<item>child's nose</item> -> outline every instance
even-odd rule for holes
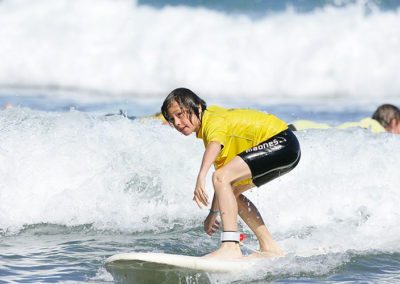
[[[181,124],[180,120],[181,119],[175,118],[173,123],[175,127],[176,126],[179,126]]]

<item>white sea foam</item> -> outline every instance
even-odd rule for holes
[[[308,13],[297,13],[290,9],[255,19],[242,15],[230,15],[202,8],[174,7],[167,6],[161,9],[136,4],[133,0],[89,0],[39,0],[35,1],[23,0],[15,1],[5,0],[0,2],[0,29],[2,61],[0,67],[0,88],[60,88],[66,90],[84,90],[121,96],[161,95],[178,86],[188,86],[204,96],[215,97],[228,96],[232,98],[251,97],[260,100],[274,98],[334,97],[349,96],[360,98],[378,98],[397,95],[400,90],[400,73],[392,71],[400,69],[400,11],[381,11],[371,6],[369,12],[365,11],[363,1],[340,8],[327,6]],[[78,100],[83,92],[70,92],[70,96]]]
[[[94,228],[130,232],[156,231],[165,232],[177,225],[188,227],[200,226],[207,211],[198,209],[192,198],[194,183],[201,160],[203,149],[202,141],[193,137],[184,137],[169,127],[160,125],[159,121],[133,121],[120,117],[103,118],[74,111],[66,113],[48,113],[13,107],[0,113],[1,132],[0,141],[0,230],[9,233],[17,232],[26,224],[51,223],[70,226],[92,224]],[[399,224],[400,180],[397,171],[400,166],[400,155],[397,150],[400,144],[400,136],[388,134],[373,134],[360,129],[342,130],[303,130],[296,133],[303,148],[301,162],[292,172],[260,188],[252,190],[247,195],[258,207],[275,238],[287,253],[297,255],[334,253],[355,250],[381,249],[386,250],[398,249]],[[249,235],[248,244],[257,246],[247,227],[241,222],[241,228]],[[207,190],[212,195],[213,189],[208,179]]]
[[[170,161],[175,155],[179,155],[183,137],[172,135],[170,127],[163,127],[157,122],[133,122],[125,118],[100,118],[73,111],[67,114],[36,112],[26,109],[15,108],[1,113],[2,134],[0,151],[1,161],[1,189],[0,193],[2,201],[0,223],[3,230],[18,228],[25,224],[50,223],[73,225],[92,223],[98,228],[115,229],[145,230],[158,225],[164,227],[165,221],[157,222],[162,218],[168,218],[169,214],[176,215],[174,210],[182,210],[180,204],[185,200],[183,195],[188,189],[184,187],[193,177],[189,174],[193,168],[195,156],[182,161]],[[191,146],[185,143],[184,152],[190,151]]]
[[[353,129],[345,131],[333,130],[312,130],[296,132],[302,144],[302,158],[300,164],[292,173],[265,186],[250,194],[257,202],[272,230],[288,251],[323,251],[332,253],[349,250],[380,249],[388,248],[390,242],[397,242],[399,233],[398,224],[400,211],[397,206],[400,196],[400,179],[396,172],[400,162],[400,155],[396,149],[400,142],[400,137],[390,134],[375,134],[359,129]]]

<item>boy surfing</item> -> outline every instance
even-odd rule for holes
[[[195,133],[198,138],[202,139],[206,148],[203,157],[194,192],[193,199],[200,208],[210,205],[209,196],[205,189],[205,182],[207,174],[213,163],[216,169],[212,177],[214,192],[210,211],[204,222],[204,231],[210,235],[214,234],[220,225],[217,219],[219,213],[222,221],[221,246],[218,250],[205,255],[205,257],[228,258],[239,258],[243,257],[239,244],[240,238],[237,223],[238,214],[256,235],[260,245],[260,253],[271,256],[283,255],[282,250],[278,247],[264,223],[262,217],[253,203],[241,193],[255,186],[259,187],[293,169],[298,163],[300,159],[300,147],[297,138],[284,122],[271,114],[249,109],[227,109],[216,106],[207,107],[207,103],[189,89],[179,88],[172,91],[166,98],[161,108],[164,118],[177,130],[186,136]]]

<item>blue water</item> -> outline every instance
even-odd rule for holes
[[[158,112],[163,99],[174,88],[184,86],[192,89],[212,105],[252,108],[272,113],[288,122],[303,119],[334,125],[369,117],[381,103],[400,105],[400,66],[400,1],[190,1],[98,1],[0,0],[1,63],[0,68],[0,107],[10,103],[14,106],[0,111],[0,283],[113,283],[113,277],[104,269],[105,259],[114,254],[126,252],[157,252],[203,255],[219,247],[218,236],[209,237],[201,230],[207,211],[198,209],[191,196],[204,149],[201,141],[192,137],[185,137],[156,120],[132,120],[118,114],[121,110],[126,116],[144,117]],[[264,260],[254,270],[238,275],[209,275],[196,281],[200,283],[264,283],[268,282],[301,283],[400,283],[399,257],[400,249],[400,179],[398,173],[400,166],[400,136],[384,133],[377,134],[355,128],[346,130],[305,130],[296,132],[302,147],[302,160],[293,172],[246,194],[257,206],[278,244],[286,253],[285,257]],[[257,248],[257,241],[244,223],[239,222],[240,229],[247,235],[246,245]],[[211,180],[208,176],[207,191],[212,194]]]
[[[159,8],[164,8],[167,6],[185,6],[211,9],[223,12],[249,15],[264,15],[273,12],[283,12],[289,8],[293,9],[297,12],[308,13],[328,6],[341,8],[356,3],[356,0],[345,0],[341,1],[325,0],[284,0],[280,1],[268,0],[222,0],[218,1],[208,0],[197,0],[193,1],[175,0],[166,1],[154,0],[138,0],[138,5],[148,5]],[[371,0],[362,2],[366,9],[370,6],[375,6],[382,10],[392,10],[397,8],[400,6],[400,2],[395,0]]]

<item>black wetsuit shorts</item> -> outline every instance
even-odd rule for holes
[[[258,187],[292,170],[299,162],[301,154],[299,143],[296,137],[290,129],[283,131],[263,142],[242,152],[238,155],[245,161],[251,170],[253,183]]]

